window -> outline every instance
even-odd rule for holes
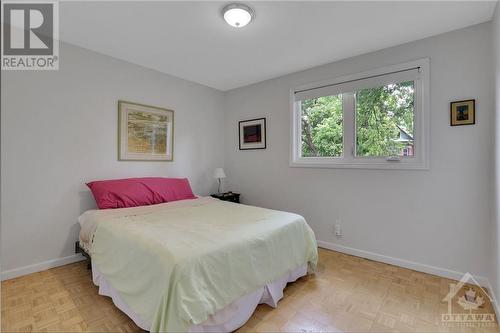
[[[340,167],[390,169],[428,169],[428,92],[429,88],[428,77],[429,60],[425,59],[417,61],[342,78],[336,80],[303,86],[292,91],[293,104],[291,158],[291,166],[316,167]]]
[[[301,133],[302,139],[301,152],[303,157],[341,157],[343,154],[343,121],[342,94],[337,95],[319,97],[312,99],[308,99],[301,102]]]

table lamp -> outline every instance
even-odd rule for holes
[[[214,172],[214,178],[218,179],[218,194],[220,194],[221,179],[226,178],[226,176],[223,168],[216,168]]]

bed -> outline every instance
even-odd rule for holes
[[[275,307],[282,296],[284,287],[315,268],[317,261],[317,246],[313,232],[301,215],[227,202],[208,197],[190,199],[139,207],[87,211],[79,217],[81,228],[79,244],[91,257],[93,281],[99,288],[99,293],[111,297],[115,305],[123,311],[141,328],[153,332],[177,331],[182,332],[232,331],[243,325],[250,317],[259,303],[265,303]]]

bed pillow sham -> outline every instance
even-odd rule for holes
[[[196,198],[191,189],[188,179],[184,178],[170,178],[148,177],[146,178],[135,178],[95,181],[87,184],[93,195],[99,209],[108,209],[133,207],[150,205],[180,200]]]

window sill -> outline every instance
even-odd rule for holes
[[[372,162],[368,163],[356,162],[330,162],[322,161],[318,162],[308,161],[298,160],[300,161],[291,161],[289,165],[290,167],[299,168],[312,168],[355,169],[368,169],[385,170],[383,169],[392,170],[430,170],[428,163],[422,162],[406,162],[402,161],[398,162],[384,162],[376,163]]]

